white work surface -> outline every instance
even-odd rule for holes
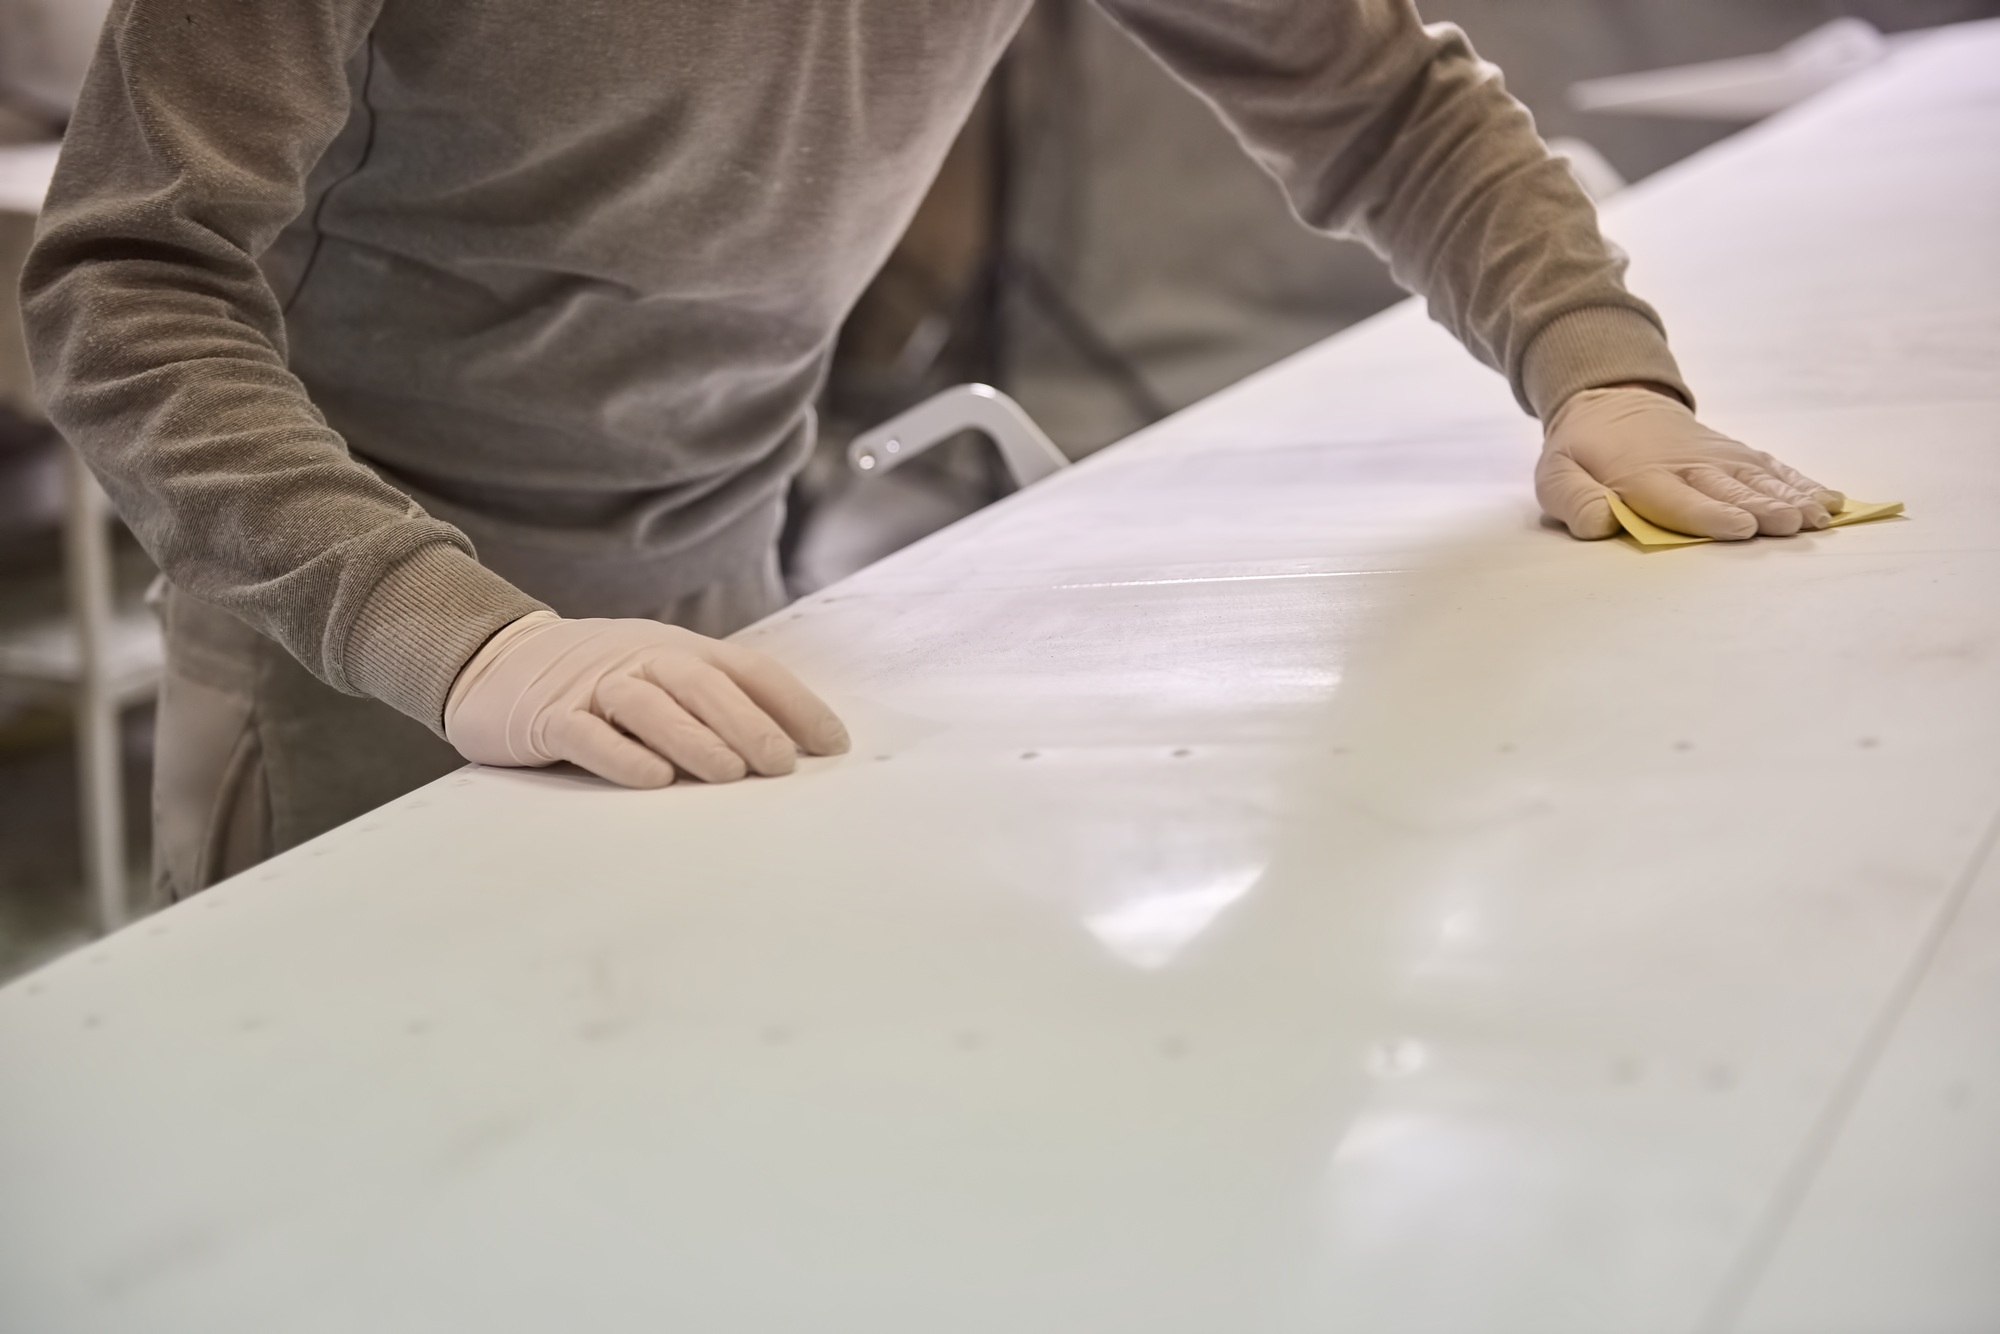
[[[569,773],[462,773],[0,992],[0,1329],[22,1332],[853,1331],[857,1334],[1768,1331],[1772,1334],[2000,1330],[2000,248],[2000,27],[1909,44],[1878,69],[1631,192],[1609,221],[1669,321],[1708,418],[1862,498],[1907,500],[1911,517],[1820,535],[1649,554],[1541,529],[1527,483],[1537,437],[1501,385],[1407,307],[1329,342],[800,605],[747,635],[827,691],[855,725],[856,752],[784,780],[628,794]]]

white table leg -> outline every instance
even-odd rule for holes
[[[99,930],[108,933],[125,923],[128,912],[125,878],[122,760],[119,731],[120,702],[116,692],[110,663],[113,578],[105,496],[73,450],[66,458],[65,575],[78,642],[79,660],[75,698],[83,860]]]

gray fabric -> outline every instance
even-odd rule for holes
[[[454,674],[492,630],[544,602],[573,615],[579,587],[620,597],[701,586],[766,543],[786,479],[811,445],[811,401],[842,318],[903,229],[1028,0],[736,0],[550,4],[516,0],[118,1],[81,97],[23,288],[40,395],[175,582],[269,635],[333,688],[375,696],[435,729]],[[1104,0],[1104,7],[1218,109],[1311,226],[1365,236],[1454,332],[1545,412],[1576,389],[1631,379],[1681,384],[1652,312],[1625,291],[1584,196],[1455,29],[1424,30],[1406,0]],[[1592,336],[1537,359],[1534,343],[1553,320],[1588,309]]]
[[[464,764],[452,748],[421,725],[381,702],[332,690],[264,635],[227,612],[173,587],[166,602],[166,659],[157,718],[154,784],[155,889],[162,902],[176,901],[359,815]]]
[[[175,901],[285,851],[464,765],[456,752],[424,726],[380,702],[335,691],[306,671],[292,656],[237,617],[173,587],[165,605],[167,660],[159,705],[154,783],[155,891],[162,902]],[[786,598],[769,548],[723,580],[647,608],[644,614],[712,636],[726,636],[781,608]]]

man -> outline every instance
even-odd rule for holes
[[[508,765],[569,760],[629,786],[787,772],[798,750],[835,754],[847,741],[833,713],[774,661],[715,639],[780,605],[771,555],[786,481],[811,446],[813,400],[841,319],[903,229],[1029,0],[653,0],[561,5],[531,0],[119,0],[80,99],[23,291],[43,399],[172,581],[156,811],[164,892],[179,897],[434,777],[466,758]],[[1609,490],[1658,523],[1727,539],[1824,525],[1836,495],[1699,424],[1653,311],[1626,291],[1585,196],[1457,31],[1424,29],[1407,0],[1101,0],[1110,14],[1215,106],[1314,228],[1360,233],[1549,428],[1537,492],[1579,538],[1610,535]]]

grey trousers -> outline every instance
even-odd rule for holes
[[[169,586],[164,605],[166,656],[156,731],[154,791],[154,892],[160,903],[175,902],[358,816],[464,765],[453,748],[423,725],[373,699],[345,695],[322,683],[277,644],[229,613]],[[778,610],[786,601],[774,560],[768,555],[750,568],[661,607],[657,619],[719,638]]]

